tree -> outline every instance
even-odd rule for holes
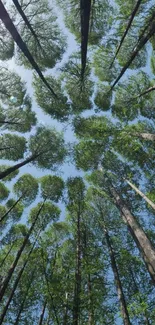
[[[43,176],[40,180],[41,186],[41,194],[44,199],[46,198],[49,200],[53,200],[51,201],[57,202],[62,198],[63,194],[64,187],[64,183],[63,179],[57,176],[53,175],[54,176],[49,175],[45,175],[47,176]]]
[[[22,200],[25,205],[28,205],[32,203],[35,199],[38,193],[38,183],[36,179],[37,178],[35,178],[29,174],[25,174],[21,176],[14,185],[14,191],[17,196],[18,197],[22,196]]]

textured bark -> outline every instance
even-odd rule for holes
[[[77,236],[76,255],[76,261],[75,280],[74,294],[73,311],[73,325],[78,325],[79,323],[80,305],[80,301],[81,283],[81,225],[80,227],[81,218],[80,207],[79,210],[77,214]]]
[[[155,134],[151,133],[141,132],[134,132],[130,135],[134,135],[132,136],[136,137],[149,141],[155,141]]]
[[[13,209],[21,200],[24,196],[26,192],[26,190],[19,198],[8,210],[0,219],[0,223],[3,222],[6,217]]]
[[[46,308],[47,302],[46,300],[45,303],[44,303],[42,311],[40,317],[38,325],[42,325],[43,323],[44,316]]]
[[[104,231],[107,244],[109,252],[111,263],[111,265],[113,272],[116,285],[118,298],[120,305],[121,313],[124,325],[131,325],[131,324],[128,312],[125,298],[122,285],[120,278],[116,261],[115,256],[115,255],[111,242],[110,237],[107,230],[105,226],[104,227]]]
[[[138,194],[153,208],[155,211],[155,203],[154,203],[144,194],[142,193],[144,192],[142,192],[133,184],[128,180],[126,178],[125,180],[136,192]]]
[[[121,71],[119,75],[114,82],[111,87],[111,90],[113,90],[113,89],[124,74],[131,64],[140,51],[145,45],[149,40],[155,33],[155,24],[153,21],[149,27],[149,30],[147,34],[141,38],[141,39],[134,50],[133,51],[130,58],[124,66]]]
[[[10,294],[5,306],[4,307],[1,314],[0,319],[0,325],[2,324],[7,312],[11,302],[14,295],[19,282],[24,271],[29,260],[29,258],[33,250],[36,243],[36,240],[29,252],[26,260],[23,265],[23,266],[18,273],[17,277],[13,285],[13,287]]]
[[[0,1],[0,18],[5,26],[7,30],[8,30],[12,37],[15,42],[26,57],[40,78],[48,89],[49,89],[53,96],[57,98],[57,96],[45,78],[36,62],[28,49],[26,44],[22,39],[16,28],[11,19],[6,9],[1,0]]]
[[[36,223],[40,213],[44,205],[44,201],[39,210],[34,221],[31,226],[23,242],[16,255],[15,259],[10,268],[7,275],[3,281],[2,281],[0,293],[0,301],[1,301],[4,295],[8,285],[13,273],[14,273],[15,269],[23,251],[28,241],[31,234],[34,229]]]
[[[132,23],[139,8],[142,1],[143,0],[138,0],[132,12],[129,20],[125,31],[122,37],[119,45],[117,49],[113,60],[110,66],[111,69],[112,67],[114,62],[121,48],[125,38],[130,28]]]
[[[91,0],[80,0],[80,7],[81,25],[81,66],[82,66],[81,71],[81,75],[82,81],[84,76],[86,66],[87,54],[88,43],[89,27],[90,18],[91,6]]]
[[[131,213],[127,205],[120,196],[114,188],[115,187],[110,187],[110,191],[112,196],[114,199],[116,205],[119,210],[124,221],[128,226],[129,230],[139,249],[142,254],[144,260],[154,285],[155,285],[155,249],[152,244],[148,237],[146,235],[144,231],[136,219]]]

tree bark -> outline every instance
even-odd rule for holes
[[[13,242],[8,251],[1,263],[0,265],[0,269],[2,267],[5,262],[5,261],[10,253],[15,243],[16,242]]]
[[[145,140],[151,141],[155,141],[155,134],[151,133],[141,132],[134,132],[130,135],[133,135],[135,137],[141,138]]]
[[[105,225],[104,226],[104,232],[108,248],[111,262],[111,265],[113,272],[116,285],[118,298],[120,305],[121,312],[124,325],[131,325],[131,324],[128,311],[124,294],[122,285],[119,274],[114,251],[111,242],[110,237]]]
[[[154,285],[155,285],[155,249],[142,228],[139,224],[135,217],[132,215],[128,207],[117,192],[114,187],[110,186],[110,192],[112,196],[114,199],[116,205],[119,210],[124,221],[129,227],[129,230],[140,251],[141,252],[146,265]]]
[[[77,237],[76,256],[76,261],[75,280],[74,294],[73,311],[73,325],[78,325],[79,323],[80,304],[80,300],[81,282],[81,229],[80,225],[81,219],[80,207],[79,210],[77,214]]]
[[[13,285],[13,287],[11,291],[10,295],[7,301],[5,306],[4,307],[0,317],[0,325],[2,324],[7,312],[13,297],[15,293],[17,287],[22,275],[29,260],[29,258],[33,250],[36,243],[36,241],[35,241],[32,247],[29,252],[26,260],[23,265],[23,266],[18,273],[17,277]]]
[[[42,73],[38,65],[31,54],[26,44],[22,39],[16,28],[11,19],[1,0],[0,1],[0,18],[5,26],[7,30],[8,30],[12,37],[15,42],[26,57],[38,75],[45,85],[50,91],[55,98],[57,98],[57,96],[51,87]]]
[[[44,316],[47,303],[47,301],[44,302],[46,303],[44,303],[42,311],[40,316],[38,325],[42,325],[43,323]]]
[[[144,91],[138,96],[139,98],[155,90],[155,86],[153,86],[149,88]]]
[[[138,0],[131,14],[131,16],[129,20],[125,31],[122,37],[119,45],[117,49],[113,60],[110,66],[110,70],[111,69],[116,58],[121,48],[125,38],[130,28],[132,23],[139,8],[142,1],[143,0]]]
[[[125,180],[136,192],[138,194],[153,208],[155,211],[155,203],[154,203],[144,194],[142,194],[144,193],[140,191],[134,184],[129,181],[130,180],[125,179]]]
[[[34,229],[36,222],[42,209],[44,205],[45,199],[39,210],[34,221],[31,226],[23,242],[16,255],[15,259],[10,268],[7,275],[3,281],[2,282],[2,283],[0,291],[0,301],[1,301],[4,295],[7,288],[9,282],[14,272],[18,262],[25,247],[31,234]]]

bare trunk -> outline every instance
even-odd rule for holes
[[[33,68],[39,76],[40,78],[46,86],[50,91],[55,98],[57,98],[57,96],[45,78],[36,62],[28,49],[26,44],[22,39],[16,28],[11,19],[1,0],[0,1],[0,18],[5,26],[7,30],[8,30],[12,37],[15,42],[26,57],[32,66]]]
[[[154,203],[144,194],[142,194],[144,193],[140,191],[134,184],[129,181],[130,180],[125,179],[125,180],[136,192],[138,194],[153,208],[155,211],[155,203]]]
[[[123,290],[122,285],[119,274],[115,257],[115,255],[111,242],[108,232],[104,224],[104,231],[108,248],[110,256],[112,270],[113,270],[114,277],[116,285],[117,290],[118,298],[120,305],[121,312],[124,325],[131,325],[131,324],[128,312],[125,298]]]
[[[77,238],[76,257],[76,261],[75,280],[74,296],[73,313],[73,325],[78,325],[79,323],[80,304],[80,300],[81,282],[81,233],[80,220],[81,222],[80,210],[77,215]]]
[[[2,267],[5,262],[5,261],[10,253],[15,243],[16,242],[13,242],[8,251],[1,263],[0,265],[0,269]]]
[[[36,243],[36,240],[28,254],[27,258],[23,265],[23,266],[18,273],[17,277],[13,285],[13,287],[11,291],[10,295],[2,312],[0,318],[0,325],[2,324],[7,312],[13,297],[15,293],[17,287],[22,275],[29,260],[29,258],[33,250]]]
[[[67,325],[68,323],[68,293],[66,293],[66,295],[65,300],[66,300],[65,304],[65,308],[63,320],[63,325]]]
[[[145,140],[151,141],[155,141],[155,134],[151,133],[141,132],[133,132],[131,135],[141,138]]]
[[[91,8],[91,0],[80,0],[80,6],[81,24],[81,66],[82,66],[81,71],[81,75],[82,81],[84,76],[86,66],[87,54],[88,41],[89,29],[90,14]]]
[[[139,249],[142,254],[144,260],[154,285],[155,285],[155,249],[152,244],[151,242],[146,235],[144,231],[139,224],[136,219],[131,213],[127,206],[124,202],[120,196],[113,187],[110,187],[110,190],[111,194],[115,201],[115,203],[117,207],[121,213],[121,215],[124,221],[129,227],[130,232],[137,245]]]
[[[149,88],[144,91],[138,96],[139,98],[155,90],[155,86],[153,86]]]
[[[21,200],[24,196],[26,192],[26,190],[19,198],[10,208],[1,218],[0,221],[0,223],[3,222],[6,217],[12,210]]]
[[[38,325],[42,325],[43,323],[44,316],[47,303],[47,301],[44,302],[46,303],[44,303],[42,311],[40,317]]]
[[[146,36],[143,36],[139,42],[136,47],[133,51],[130,58],[122,69],[119,75],[112,85],[111,88],[112,91],[113,89],[118,82],[124,74],[131,64],[140,51],[145,45],[154,34],[155,32],[155,25],[153,21],[152,24],[151,24],[148,32]]]
[[[93,311],[92,307],[93,309],[92,300],[92,296],[91,298],[92,292],[92,288],[90,274],[88,276],[88,288],[89,304],[89,310],[88,321],[88,325],[92,325],[94,324],[93,317],[94,319],[93,315]]]
[[[36,33],[35,32],[32,26],[26,16],[19,2],[17,1],[19,0],[12,0],[15,6],[22,18],[28,28],[31,32],[38,44],[41,49],[42,49],[42,48]]]
[[[113,60],[110,66],[111,69],[112,67],[114,62],[121,48],[125,38],[130,28],[132,23],[139,8],[142,1],[143,0],[138,0],[131,14],[131,16],[129,20],[125,31],[122,37],[119,45],[117,49]]]
[[[35,272],[35,268],[32,273],[32,276],[28,286],[27,285],[27,290],[26,290],[24,298],[19,309],[17,316],[15,320],[14,325],[18,325],[19,323],[20,317],[24,307],[24,305],[28,297],[28,293],[30,288],[32,284],[33,279]]]
[[[13,172],[29,163],[33,161],[39,156],[41,155],[39,154],[37,155],[33,155],[30,157],[26,159],[22,162],[8,168],[4,171],[0,173],[0,179],[3,179],[4,178]]]
[[[44,201],[39,210],[34,221],[31,226],[23,242],[16,255],[15,259],[10,268],[7,275],[3,281],[2,282],[0,293],[0,301],[1,301],[4,295],[7,288],[9,282],[20,258],[23,251],[33,230],[35,226],[37,220],[42,209],[44,205]]]

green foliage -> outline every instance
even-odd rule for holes
[[[8,195],[9,197],[9,192],[10,192],[8,188],[2,183],[0,183],[0,201],[2,201],[6,199],[7,199]]]
[[[61,210],[55,205],[53,203],[46,201],[48,202],[45,202],[43,207],[38,217],[36,226],[38,230],[39,229],[44,230],[48,224],[49,225],[51,222],[55,221],[54,222],[58,220]],[[37,206],[31,209],[29,217],[29,222],[34,222],[38,213],[40,206],[41,208],[42,203],[38,203]]]
[[[19,171],[20,170],[17,170],[11,173],[7,176],[4,178],[3,177],[3,181],[10,181],[15,177],[18,175]],[[5,165],[0,165],[0,172],[2,172],[6,170],[6,169],[10,167],[11,166]]]
[[[24,210],[24,206],[21,202],[17,202],[19,203],[9,212],[9,218],[10,218],[14,221],[12,222],[16,222],[19,221],[21,217]],[[14,199],[10,199],[6,202],[6,206],[8,210],[9,209],[14,205],[16,201]]]
[[[51,201],[57,202],[62,198],[64,187],[64,183],[63,179],[59,177],[54,175],[55,176],[49,175],[45,175],[47,176],[43,176],[40,180],[41,186],[41,194],[44,199],[46,198],[49,200],[53,200]]]
[[[16,160],[23,158],[26,148],[26,140],[24,137],[20,137],[14,134],[5,133],[1,136],[0,137],[0,157],[1,159]]]
[[[22,200],[25,205],[30,205],[35,199],[38,193],[38,184],[37,179],[32,176],[33,175],[27,174],[25,174],[21,176],[14,185],[14,191],[18,198],[21,196],[23,196]]]
[[[96,105],[97,105],[100,110],[106,111],[110,109],[111,102],[112,96],[112,92],[110,92],[110,87],[106,85],[104,85],[100,83],[99,85],[98,83],[97,93],[94,101]]]

